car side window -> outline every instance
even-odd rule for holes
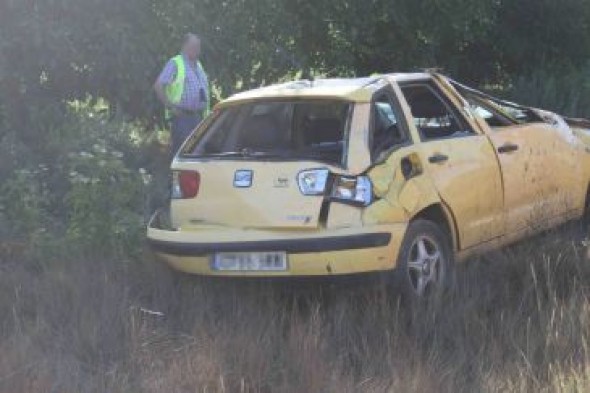
[[[402,91],[411,110],[417,128],[423,141],[427,141],[476,135],[476,134],[462,117],[458,113],[448,101],[428,83],[416,84],[402,86]]]
[[[409,142],[409,138],[402,124],[397,121],[400,119],[397,108],[390,95],[385,92],[381,92],[376,95],[373,101],[373,122],[370,145],[371,145],[371,156],[373,161],[379,159],[383,154]]]
[[[476,115],[480,117],[487,123],[490,128],[495,129],[503,127],[509,126],[517,124],[501,114],[490,105],[477,98],[470,95],[464,95],[465,100],[467,101],[472,112]]]

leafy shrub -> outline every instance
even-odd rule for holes
[[[3,238],[17,239],[34,244],[39,243],[57,245],[56,249],[70,253],[74,250],[96,254],[136,254],[140,248],[148,193],[152,186],[152,177],[143,166],[158,167],[147,155],[153,152],[145,147],[149,140],[142,133],[141,125],[110,117],[108,112],[88,101],[71,105],[62,119],[56,118],[55,113],[47,112],[38,118],[39,136],[35,142],[16,137],[13,132],[7,132],[0,140],[6,164],[0,171],[0,177],[4,179],[0,184],[0,232]]]
[[[143,219],[142,213],[143,203],[142,197],[144,186],[143,179],[137,171],[127,167],[123,160],[123,153],[116,150],[109,151],[107,147],[96,144],[92,152],[71,153],[68,160],[70,188],[65,200],[65,205],[68,211],[67,228],[67,237],[79,245],[98,250],[115,250],[120,251],[133,250],[139,242]]]
[[[5,181],[0,184],[0,223],[10,223],[12,233],[31,233],[37,229],[41,220],[43,196],[41,192],[41,186],[38,180],[38,172],[24,169],[14,171],[13,175]],[[0,234],[8,232],[9,228],[4,226],[0,226]]]
[[[524,104],[554,111],[561,114],[574,117],[590,117],[590,63],[585,68],[558,73],[548,71],[542,68],[524,76],[516,77],[510,89],[508,89],[508,95],[511,100]]]

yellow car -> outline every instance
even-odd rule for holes
[[[255,277],[298,276],[327,276],[369,272],[391,271],[406,291],[419,297],[432,289],[444,287],[450,280],[455,262],[471,254],[495,248],[583,215],[588,204],[590,177],[590,125],[584,120],[567,119],[553,113],[502,101],[434,73],[380,75],[371,78],[300,81],[277,85],[238,94],[219,104],[212,115],[203,122],[187,140],[172,163],[173,181],[169,211],[156,212],[148,227],[148,239],[155,252],[176,270],[201,275]]]

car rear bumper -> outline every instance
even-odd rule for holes
[[[394,268],[402,238],[406,228],[406,224],[383,225],[366,227],[311,231],[261,230],[240,229],[215,226],[205,226],[183,231],[169,229],[161,224],[160,213],[156,212],[152,218],[148,227],[148,241],[153,251],[174,269],[187,273],[216,276],[272,277],[281,276],[329,276],[390,270]],[[212,269],[211,264],[214,254],[218,252],[270,252],[273,251],[287,252],[289,270],[277,272],[223,272]]]

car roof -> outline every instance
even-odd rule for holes
[[[221,102],[218,106],[221,107],[252,101],[274,99],[295,99],[300,98],[323,99],[338,99],[355,102],[370,102],[375,91],[384,86],[387,82],[386,78],[390,78],[396,81],[401,82],[426,79],[431,77],[432,73],[394,73],[392,74],[384,74],[367,77],[355,78],[338,78],[307,80],[301,80],[272,85],[243,92],[236,94]]]

